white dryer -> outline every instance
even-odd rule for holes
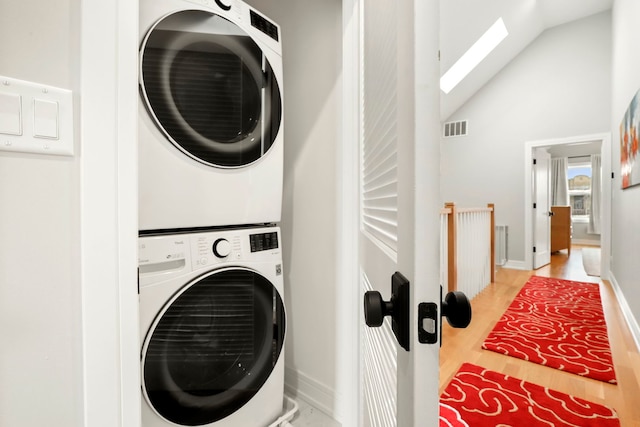
[[[277,24],[240,0],[141,0],[140,4],[139,135],[139,228],[144,231],[271,223],[281,221],[283,173],[283,141],[281,32]]]
[[[278,418],[282,411],[284,392],[284,346],[286,321],[284,303],[280,230],[275,227],[149,236],[139,238],[139,273],[142,393],[142,427],[190,426],[231,427],[264,427]]]

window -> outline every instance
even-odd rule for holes
[[[579,221],[588,221],[591,208],[591,182],[592,172],[590,163],[575,163],[568,166],[568,182],[570,203],[572,210],[572,219]]]

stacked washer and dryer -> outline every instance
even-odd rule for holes
[[[283,350],[286,324],[283,287],[281,236],[277,224],[281,218],[283,164],[282,69],[280,29],[277,24],[240,0],[140,0],[139,210],[139,260],[142,414],[142,427],[193,426],[228,427],[263,427],[279,417],[283,406],[284,372]]]

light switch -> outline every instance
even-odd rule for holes
[[[59,109],[58,102],[39,99],[35,98],[34,101],[33,117],[34,121],[34,126],[33,133],[35,137],[54,139],[58,139],[58,126],[59,114],[58,116]]]
[[[40,83],[21,80],[5,76],[0,76],[0,154],[4,151],[50,155],[74,156],[74,131],[73,94],[71,90],[47,85]]]
[[[21,105],[21,96],[17,94],[7,93],[0,93],[0,133],[11,135],[22,135]]]

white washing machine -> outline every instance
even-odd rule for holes
[[[281,218],[283,175],[283,140],[281,31],[277,24],[240,0],[141,0],[140,4],[139,135],[139,228],[144,231],[270,223],[279,222]]]
[[[139,273],[142,393],[142,427],[194,426],[237,427],[264,427],[278,418],[282,411],[284,394],[284,346],[286,321],[284,303],[280,230],[276,227],[148,236],[139,238]]]

